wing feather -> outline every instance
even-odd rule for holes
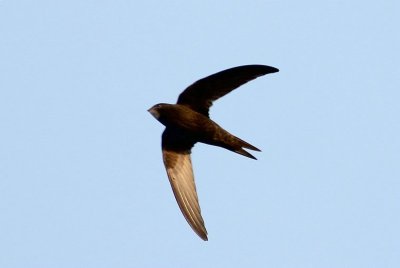
[[[163,134],[163,145],[162,147],[163,159],[169,180],[176,200],[183,215],[193,230],[204,240],[208,240],[207,235],[207,231],[205,227],[204,221],[201,215],[201,211],[198,200],[190,154],[190,150],[194,143],[182,141],[176,146],[177,139],[176,135],[167,128]]]
[[[189,106],[192,109],[207,116],[209,109],[214,101],[227,94],[233,90],[246,83],[260,76],[270,73],[272,73],[280,71],[276,68],[264,65],[245,65],[224,70],[199,80],[188,87],[181,93],[176,104],[181,104]]]

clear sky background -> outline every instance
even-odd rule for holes
[[[285,267],[400,267],[400,33],[400,1],[151,1],[34,1],[0,0],[0,268],[21,267]],[[158,102],[175,102],[179,93],[195,80],[230,67],[256,63],[278,67],[280,72],[256,79],[216,102],[211,111],[212,118],[230,132],[262,149],[255,161],[220,148],[199,144],[194,147],[192,157],[202,211],[209,234],[209,242],[200,240],[186,223],[174,199],[161,158],[160,138],[163,128],[146,110]]]

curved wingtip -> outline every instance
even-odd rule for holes
[[[208,235],[206,230],[204,228],[204,232],[203,230],[197,230],[193,229],[200,238],[205,241],[208,241],[208,236],[206,235]]]
[[[271,73],[279,72],[279,69],[274,67],[270,67],[271,69]]]
[[[265,74],[279,72],[279,69],[271,66],[265,65],[253,65],[255,66],[259,66],[264,69]]]

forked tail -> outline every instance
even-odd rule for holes
[[[223,135],[220,136],[212,142],[206,142],[206,143],[217,146],[222,147],[229,150],[247,157],[257,160],[254,156],[244,149],[248,149],[256,151],[261,151],[261,150],[254,146],[229,133],[225,131],[224,131]]]
[[[224,147],[227,149],[233,151],[237,153],[256,160],[258,159],[254,157],[254,156],[245,150],[242,148],[244,148],[256,151],[261,151],[261,150],[254,146],[244,141],[237,137],[233,136],[234,138],[230,144],[228,144],[228,147]]]

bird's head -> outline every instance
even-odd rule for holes
[[[161,120],[160,119],[162,112],[165,108],[165,107],[169,105],[170,104],[160,103],[155,105],[149,109],[148,108],[148,112],[150,112],[157,120]]]

